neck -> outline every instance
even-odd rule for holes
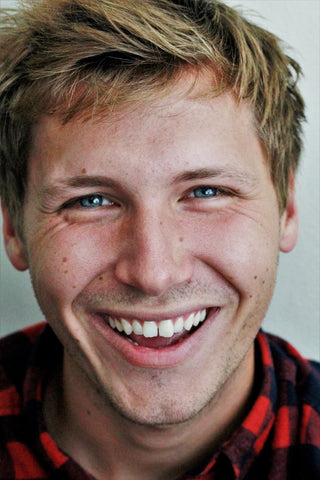
[[[45,397],[45,414],[49,432],[58,445],[90,473],[100,480],[172,480],[179,477],[188,471],[200,470],[223,442],[228,438],[241,422],[247,413],[250,403],[254,373],[254,356],[252,348],[229,380],[220,391],[219,396],[194,417],[186,422],[174,425],[150,426],[136,424],[125,418],[110,404],[104,402],[102,407],[92,393],[93,388],[83,388],[88,379],[78,372],[74,363],[67,358],[64,359],[63,375],[56,374],[48,386]]]

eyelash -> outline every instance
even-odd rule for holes
[[[67,202],[62,206],[62,209],[65,209],[75,207],[91,210],[89,209],[95,209],[99,207],[106,206],[101,203],[105,200],[108,202],[107,206],[111,206],[116,205],[113,201],[109,200],[105,195],[99,194],[88,194],[90,195],[85,195],[74,199]],[[91,206],[85,206],[80,203],[86,200],[91,200],[95,199],[99,199],[100,200],[100,204],[96,205],[92,204]]]

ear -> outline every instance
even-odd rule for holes
[[[6,206],[2,202],[1,206],[3,218],[3,235],[6,252],[13,266],[18,270],[23,271],[28,268],[28,264],[26,256],[25,249],[23,243],[18,235],[11,219],[8,213]]]
[[[287,204],[285,210],[284,210],[280,220],[280,251],[287,253],[291,251],[295,246],[297,241],[298,231],[298,212],[296,200],[295,189],[295,180],[293,172],[291,172],[289,182]]]

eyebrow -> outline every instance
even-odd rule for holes
[[[76,175],[66,179],[60,180],[55,184],[44,185],[40,190],[38,195],[41,197],[56,197],[67,192],[69,188],[93,187],[116,188],[121,189],[123,188],[120,183],[108,177],[104,176]],[[198,169],[182,172],[174,177],[171,183],[172,185],[198,179],[214,179],[218,178],[234,180],[241,183],[241,184],[250,185],[257,183],[258,179],[252,172],[242,171],[232,168],[225,167],[227,168],[217,168],[213,169],[205,168]]]
[[[44,197],[53,197],[61,195],[65,193],[70,188],[93,187],[104,187],[119,188],[119,183],[107,177],[103,176],[98,176],[78,175],[66,179],[60,180],[55,184],[44,185],[39,192],[39,196]]]
[[[254,184],[258,182],[257,176],[251,172],[246,171],[242,171],[237,169],[226,166],[225,168],[221,168],[209,169],[205,168],[187,171],[177,175],[172,182],[174,184],[196,179],[217,178],[221,178],[226,179],[235,180],[244,184]]]

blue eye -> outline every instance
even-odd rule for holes
[[[96,208],[105,205],[111,205],[112,203],[104,197],[102,195],[94,194],[95,195],[90,195],[83,197],[80,198],[79,201],[80,206],[86,208]]]
[[[196,198],[210,198],[218,195],[222,192],[216,187],[212,187],[203,186],[196,188],[192,191],[193,196]]]

